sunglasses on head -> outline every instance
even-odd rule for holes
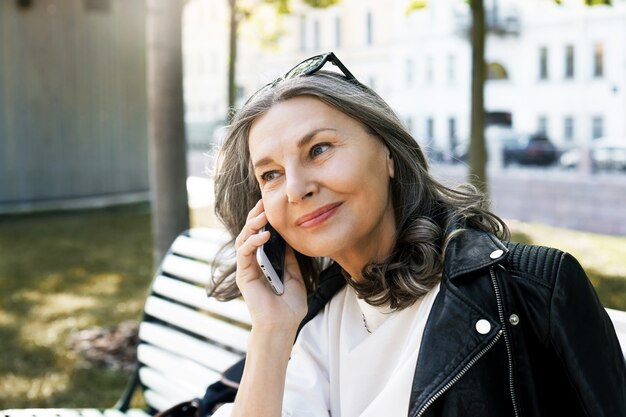
[[[284,80],[311,75],[322,69],[327,62],[330,62],[337,67],[346,78],[349,81],[359,84],[358,80],[354,76],[336,56],[333,52],[323,53],[309,58],[296,65],[282,76],[267,84],[252,95],[246,102],[247,105],[253,98],[277,85],[279,83]]]

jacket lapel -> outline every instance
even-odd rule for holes
[[[413,381],[409,410],[409,416],[413,416],[453,385],[464,372],[473,359],[495,339],[501,330],[495,296],[487,267],[500,261],[506,254],[507,248],[490,234],[469,229],[453,239],[446,250],[444,271],[440,291],[434,303],[425,328]],[[471,281],[462,279],[467,273],[473,272],[484,269],[484,273],[473,275]],[[496,250],[502,250],[502,255],[494,260],[490,255]],[[481,294],[481,300],[472,299],[471,294]],[[469,291],[458,286],[472,286]]]

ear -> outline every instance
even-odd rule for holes
[[[387,149],[386,148],[387,156],[387,160],[388,174],[390,178],[394,178],[395,172],[394,161],[390,151]]]

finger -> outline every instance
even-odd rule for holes
[[[268,241],[270,237],[270,231],[264,231],[260,233],[255,233],[248,237],[236,250],[238,262],[248,257],[254,253],[256,249]]]
[[[261,228],[267,224],[267,218],[264,210],[256,216],[249,219],[244,226],[242,230],[236,239],[235,244],[236,249],[251,236],[258,233]]]
[[[252,218],[257,216],[260,212],[264,211],[263,203],[262,199],[259,199],[255,205],[249,212],[247,218],[248,221]]]

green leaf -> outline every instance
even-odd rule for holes
[[[426,8],[428,3],[427,0],[411,0],[407,6],[405,10],[405,15],[408,15],[413,12],[417,10],[421,10]]]
[[[584,2],[587,6],[606,5],[611,6],[612,4],[612,0],[584,0]]]
[[[341,0],[304,0],[304,3],[312,7],[317,8],[325,8],[336,5],[336,4],[340,3]]]

